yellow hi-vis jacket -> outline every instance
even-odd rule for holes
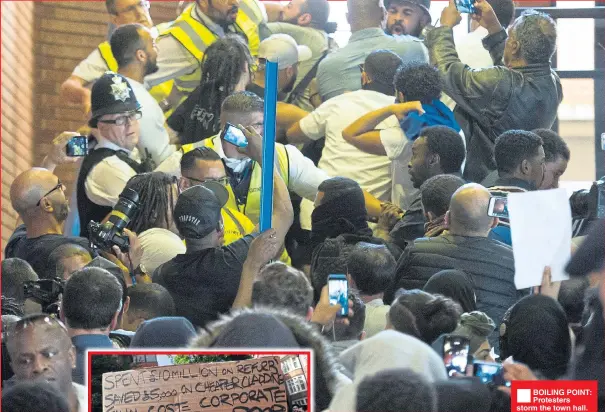
[[[150,94],[153,96],[163,109],[167,106],[167,99],[171,92],[174,81],[170,80],[154,87],[149,90]],[[98,46],[98,49],[103,59],[107,65],[110,71],[118,73],[118,64],[112,53],[109,41],[105,41]],[[172,22],[158,24],[156,28],[160,35],[169,28]]]
[[[160,33],[160,37],[165,36],[173,36],[200,64],[192,73],[183,75],[174,79],[174,86],[179,93],[176,99],[172,96],[170,100],[176,100],[176,104],[171,104],[174,110],[201,82],[201,62],[207,48],[220,37],[194,17],[196,3],[187,7],[179,17],[172,23],[168,29]],[[239,7],[239,11],[234,24],[236,31],[247,39],[248,45],[252,55],[257,55],[260,42],[258,27],[263,20],[264,16],[256,0],[242,0]]]
[[[229,193],[229,199],[225,207],[231,211],[245,229],[245,225],[238,217],[242,216],[253,225],[258,224],[260,216],[260,202],[262,169],[254,161],[252,169],[249,189],[245,204],[239,204],[231,186],[227,185],[226,187]],[[279,172],[287,186],[289,181],[289,161],[287,152],[284,146],[280,144],[276,144],[276,155],[278,159],[279,167]],[[214,137],[199,142],[182,146],[181,150],[184,154],[198,147],[204,146],[216,151],[214,144]],[[225,244],[229,243],[227,238],[228,226],[231,218],[225,219],[226,212],[223,212],[223,216],[225,228]],[[279,260],[285,263],[291,264],[290,258],[285,249],[284,250]]]

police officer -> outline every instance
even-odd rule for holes
[[[100,222],[111,212],[128,180],[138,173],[150,171],[153,167],[149,161],[141,162],[141,158],[136,148],[139,138],[139,120],[142,114],[140,106],[127,80],[117,73],[107,72],[93,85],[91,98],[92,106],[92,115],[88,126],[98,129],[97,145],[83,160],[77,182],[77,202],[81,225],[80,233],[82,237],[88,237],[87,223],[92,220]]]

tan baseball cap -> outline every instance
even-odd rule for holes
[[[258,56],[259,58],[278,63],[279,70],[292,66],[297,63],[308,60],[312,57],[312,53],[309,47],[302,45],[298,45],[292,37],[286,34],[273,34],[261,42],[259,47]]]

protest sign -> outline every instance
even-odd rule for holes
[[[271,356],[236,362],[203,363],[149,368],[102,374],[103,412],[284,412],[288,410],[285,386],[279,358]]]

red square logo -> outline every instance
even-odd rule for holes
[[[511,412],[597,412],[597,381],[513,381],[511,388]]]

